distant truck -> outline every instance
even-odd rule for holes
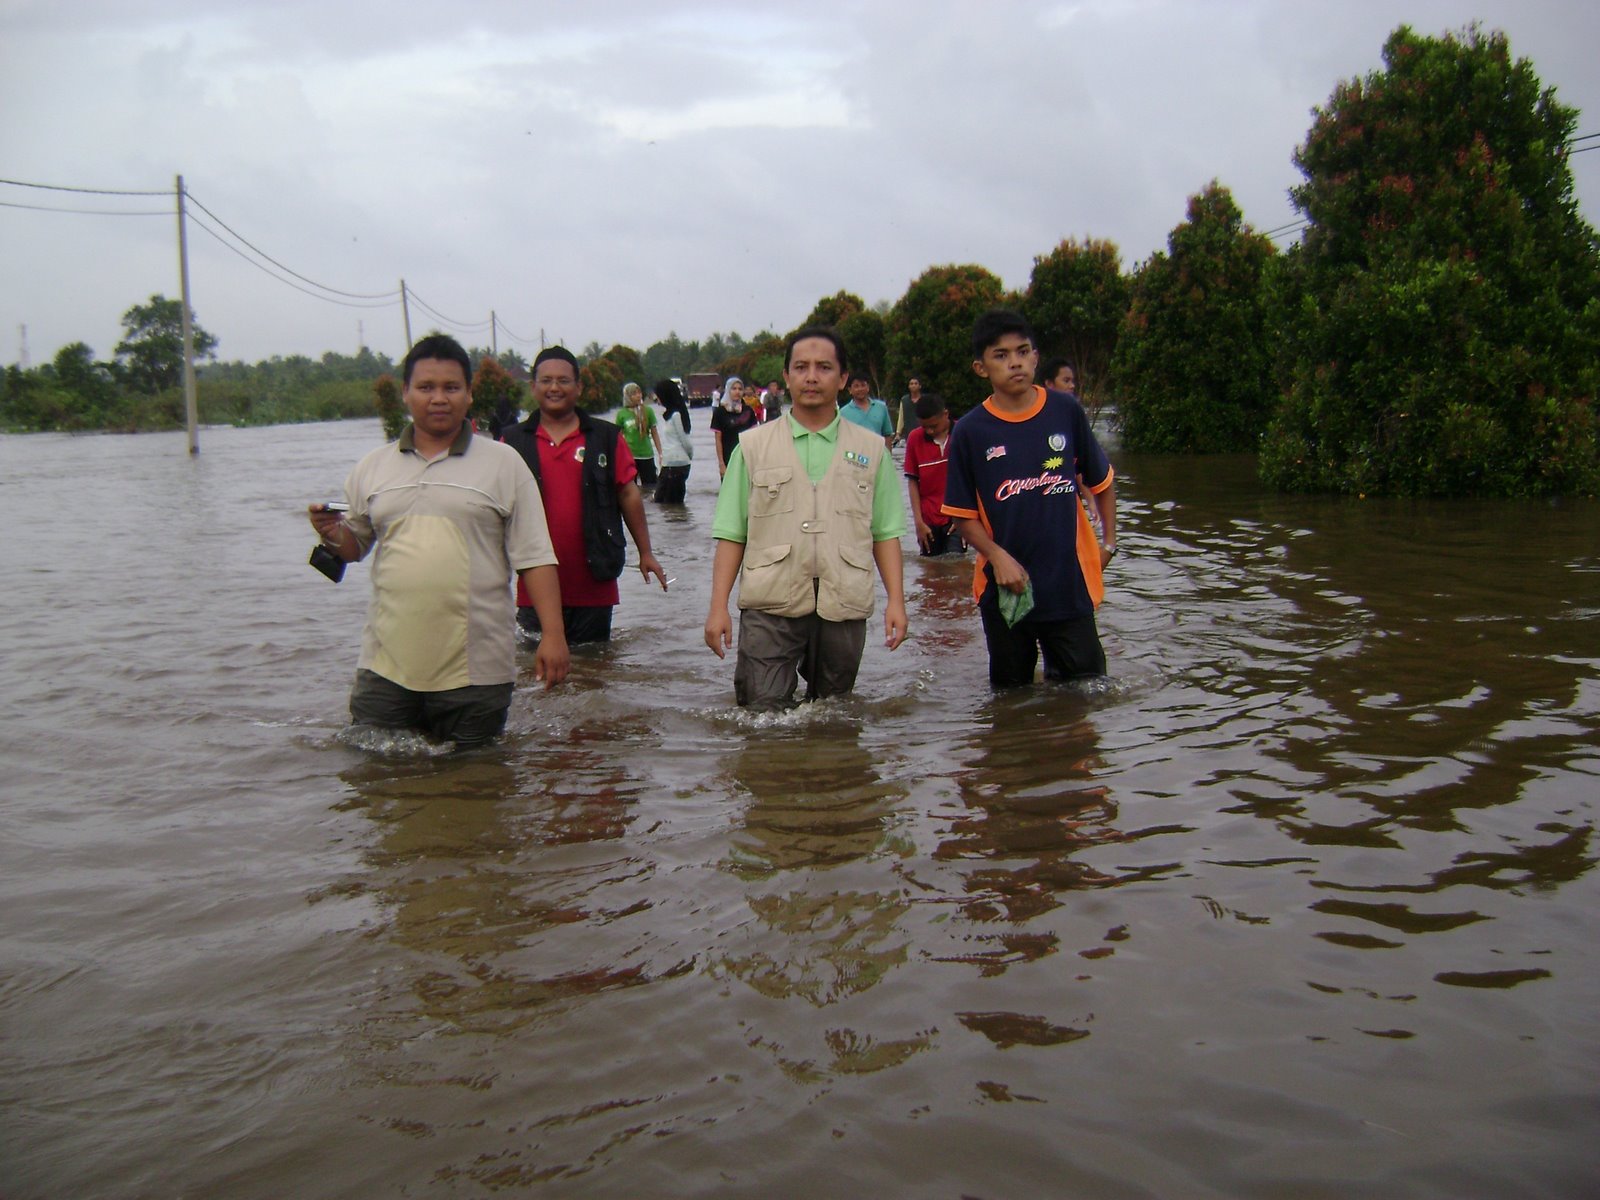
[[[688,377],[687,393],[690,405],[694,407],[704,407],[712,404],[714,396],[721,388],[725,378],[718,373],[710,373],[691,373]]]

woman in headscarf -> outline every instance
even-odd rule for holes
[[[726,473],[727,463],[738,443],[739,437],[743,432],[759,423],[759,415],[743,403],[743,385],[739,377],[730,377],[724,386],[722,404],[713,415],[711,421],[719,467],[719,477]]]
[[[689,437],[690,415],[686,401],[681,390],[672,379],[663,379],[655,384],[655,395],[664,410],[660,423],[661,469],[653,498],[659,503],[682,504],[685,498],[686,484],[693,452]]]
[[[616,416],[616,422],[638,467],[638,479],[641,489],[650,492],[657,482],[656,454],[662,449],[655,413],[645,401],[638,383],[628,382],[623,385],[623,403]]]

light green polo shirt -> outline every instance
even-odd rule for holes
[[[741,448],[736,446],[721,484],[712,527],[713,538],[744,544],[747,540],[749,481]],[[871,523],[871,535],[874,542],[900,539],[907,529],[904,505],[892,456],[886,451],[880,460],[874,482]],[[806,429],[789,413],[784,417],[794,441],[798,455],[812,483],[820,482],[835,457],[840,420],[838,416],[823,429],[815,432]]]

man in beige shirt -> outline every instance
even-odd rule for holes
[[[459,342],[434,334],[413,346],[403,363],[404,400],[413,420],[397,442],[371,451],[353,469],[345,484],[346,515],[318,503],[309,508],[310,521],[330,550],[349,563],[373,553],[371,600],[350,708],[355,725],[414,729],[464,747],[486,741],[503,731],[515,680],[513,572],[522,580],[548,631],[535,656],[536,675],[548,688],[566,677],[570,658],[561,626],[556,564],[536,481],[513,449],[474,433],[469,421],[471,362]]]

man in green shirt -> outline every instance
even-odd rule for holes
[[[784,378],[792,403],[786,418],[746,431],[728,463],[713,520],[714,555],[711,605],[705,628],[705,643],[721,658],[733,643],[728,601],[737,580],[741,615],[735,675],[736,700],[742,707],[789,707],[800,678],[807,680],[807,700],[851,691],[856,679],[874,599],[873,566],[886,591],[885,644],[893,651],[906,635],[900,539],[907,527],[894,465],[883,440],[840,418],[837,399],[845,379],[845,350],[838,333],[827,327],[806,327],[787,339]]]

